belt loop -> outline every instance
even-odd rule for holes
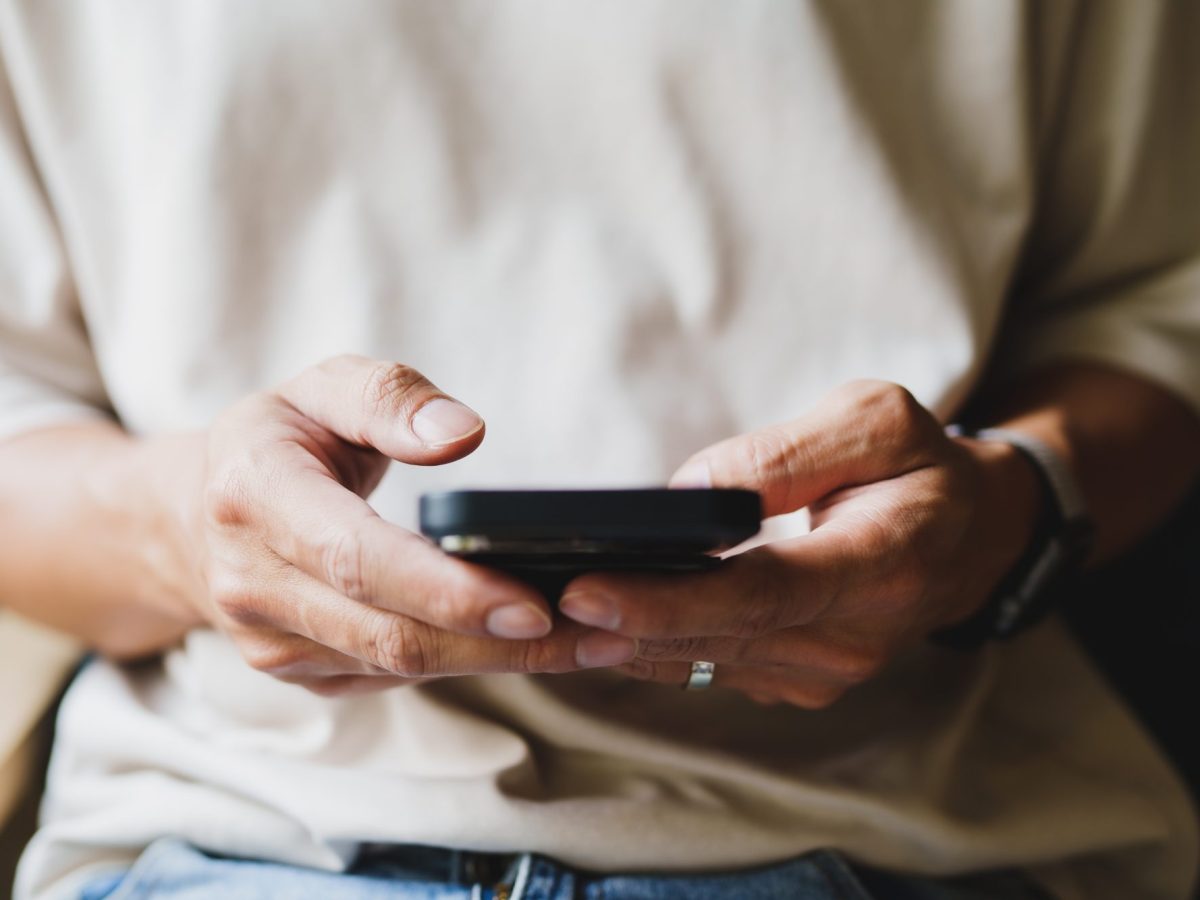
[[[467,852],[453,848],[450,853],[448,879],[451,883],[463,885],[471,883],[471,879],[468,879],[469,857]]]
[[[531,853],[523,853],[518,857],[509,900],[525,900],[525,894],[528,889],[533,858]]]

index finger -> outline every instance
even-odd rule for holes
[[[228,526],[237,529],[250,516],[261,530],[260,539],[281,557],[346,597],[455,632],[515,639],[539,638],[550,632],[552,623],[546,602],[537,590],[502,573],[456,560],[411,531],[383,520],[365,500],[344,486],[298,444],[278,442],[260,450],[261,477],[243,480],[234,491],[237,501],[220,505]]]

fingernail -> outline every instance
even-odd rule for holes
[[[581,637],[576,646],[576,662],[579,667],[586,668],[611,667],[628,662],[635,657],[637,648],[636,640],[620,635],[604,632],[595,632]]]
[[[617,629],[620,624],[619,613],[615,603],[608,598],[594,593],[581,592],[565,594],[560,600],[559,609],[564,615],[583,624],[612,631]]]
[[[478,431],[483,425],[482,419],[473,411],[464,405],[448,398],[436,398],[426,403],[416,412],[411,421],[411,429],[423,443],[433,448],[458,441]]]
[[[533,639],[542,637],[549,633],[552,627],[550,619],[540,610],[531,604],[525,603],[515,603],[494,608],[486,617],[486,628],[489,633],[498,637],[510,639]]]
[[[687,463],[672,476],[669,482],[670,488],[688,488],[707,489],[712,487],[712,481],[711,470],[707,462],[703,460],[696,460]]]

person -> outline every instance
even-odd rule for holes
[[[1089,565],[1120,554],[1170,511],[1200,467],[1200,76],[1196,4],[388,3],[63,4],[7,0],[0,7],[3,76],[0,154],[0,591],[6,605],[80,637],[97,650],[62,702],[41,827],[20,864],[18,897],[398,896],[1183,898],[1195,876],[1196,819],[1177,778],[1052,616],[1002,641],[993,599],[1084,509],[1095,530]],[[413,532],[417,495],[438,488],[668,483],[757,489],[771,518],[758,544],[703,575],[587,574],[571,582],[556,609],[525,583],[445,555]]]

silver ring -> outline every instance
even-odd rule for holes
[[[715,670],[715,664],[707,661],[693,661],[691,665],[689,676],[684,686],[685,690],[693,691],[706,689],[711,685]]]

